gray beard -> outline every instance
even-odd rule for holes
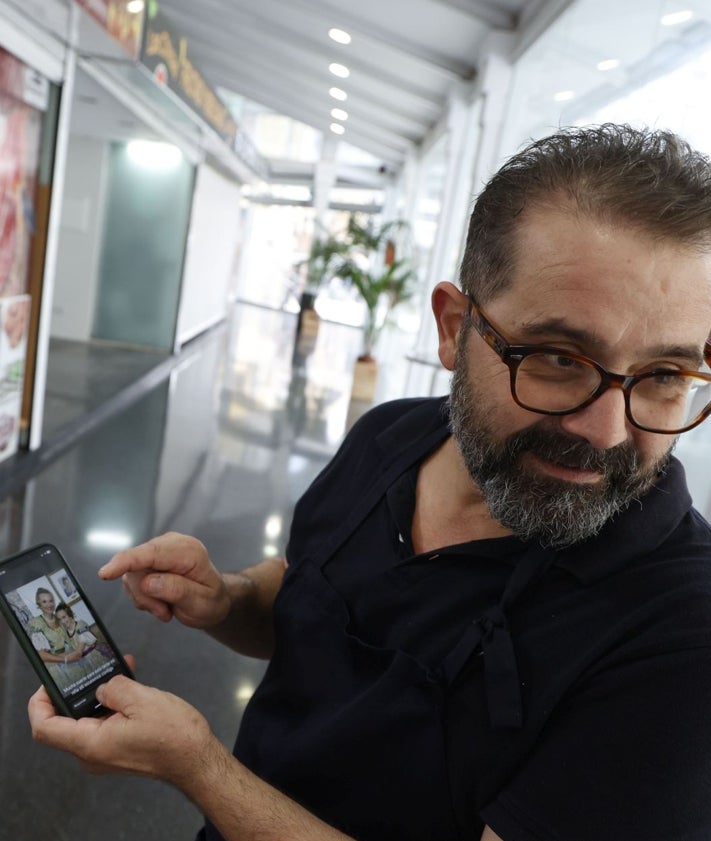
[[[636,450],[628,442],[609,449],[597,449],[583,439],[545,428],[542,423],[534,424],[502,440],[497,439],[488,420],[484,397],[474,393],[468,374],[465,355],[458,350],[450,397],[451,430],[469,474],[480,490],[492,517],[523,540],[538,539],[545,547],[564,548],[596,535],[608,520],[646,492],[668,465],[673,445],[661,459],[649,467],[640,467]],[[597,470],[604,478],[593,484],[577,484],[534,473],[521,466],[521,455],[527,452],[548,461],[575,468]],[[467,345],[462,334],[459,349]]]

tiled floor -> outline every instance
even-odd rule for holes
[[[170,358],[168,353],[146,348],[129,348],[115,344],[95,341],[88,343],[52,338],[49,351],[43,427],[43,438],[48,439],[61,435],[62,431],[83,416],[112,400],[123,389],[132,384]]]
[[[218,736],[231,745],[244,705],[263,670],[263,664],[233,654],[203,635],[174,623],[166,626],[130,607],[119,584],[100,583],[95,571],[117,549],[170,529],[194,534],[204,541],[218,567],[237,569],[283,550],[291,511],[298,496],[330,457],[350,421],[366,407],[350,402],[351,371],[361,341],[358,330],[322,322],[315,347],[308,353],[293,355],[294,317],[256,307],[238,306],[229,324],[194,343],[168,365],[156,358],[160,371],[143,396],[92,426],[76,440],[50,450],[56,455],[38,472],[0,501],[0,556],[37,542],[55,542],[68,558],[122,649],[137,655],[139,679],[185,697],[206,715]],[[0,621],[0,841],[120,841],[190,841],[202,819],[180,794],[159,782],[127,778],[89,778],[71,759],[32,742],[26,718],[26,701],[38,682],[13,639]],[[391,346],[379,380],[378,400],[407,393],[428,393],[436,384],[427,366],[403,367],[405,354]],[[708,516],[710,509],[709,431],[701,426],[678,446],[699,508]],[[93,371],[91,360],[71,369],[74,404],[61,392],[59,374],[54,380],[56,406],[64,406],[54,429],[58,436],[81,406],[92,411],[94,389],[76,379],[79,370]],[[104,395],[114,395],[126,374],[125,359],[112,368],[106,359],[93,379]],[[436,383],[441,392],[447,385],[444,377]]]

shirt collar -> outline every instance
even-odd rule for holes
[[[394,422],[377,435],[375,440],[382,453],[382,467],[386,468],[402,453],[411,447],[413,455],[413,463],[420,459],[438,443],[445,440],[449,435],[449,417],[447,408],[448,397],[430,399],[412,401],[412,408],[405,412]],[[435,440],[434,446],[431,439]]]
[[[622,568],[635,558],[647,555],[661,545],[679,524],[693,504],[687,488],[683,466],[676,458],[672,458],[665,472],[648,492],[609,520],[597,535],[566,549],[556,551],[554,564],[567,570],[583,584],[590,584]],[[384,467],[409,447],[413,449],[413,464],[433,448],[433,440],[442,441],[449,435],[447,406],[448,397],[413,402],[413,407],[377,436],[376,440],[383,454]],[[497,540],[518,543],[522,548],[526,545],[514,537],[504,537]]]
[[[676,458],[672,458],[666,471],[646,494],[609,520],[598,535],[566,549],[557,552],[556,565],[563,567],[584,584],[590,584],[625,566],[636,558],[648,555],[658,548],[678,526],[693,504],[687,488],[683,466]]]

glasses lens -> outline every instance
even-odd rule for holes
[[[661,371],[651,374],[638,381],[630,391],[630,412],[637,423],[655,430],[670,432],[679,431],[696,420],[711,401],[711,383],[700,376]]]
[[[596,368],[586,362],[560,354],[546,353],[534,353],[525,357],[518,367],[515,387],[518,400],[532,409],[553,412],[563,412],[576,408],[586,401],[598,388],[601,378]]]

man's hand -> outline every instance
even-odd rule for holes
[[[98,572],[102,578],[110,580],[122,577],[125,589],[137,608],[148,611],[166,623],[174,616],[186,626],[203,629],[220,642],[247,656],[266,658],[271,656],[274,646],[272,608],[284,574],[285,565],[282,559],[267,559],[241,572],[221,574],[211,563],[205,546],[197,539],[176,533],[167,533],[138,546],[118,553]]]
[[[217,826],[224,838],[232,841],[354,841],[327,825],[247,770],[220,744],[199,712],[176,696],[140,684],[123,676],[117,676],[97,690],[97,697],[105,707],[116,712],[106,717],[74,719],[57,715],[43,687],[30,698],[28,709],[33,735],[37,741],[65,751],[77,757],[85,769],[95,774],[118,773],[136,774],[164,780],[182,790]]]
[[[197,628],[208,628],[221,622],[227,615],[232,604],[223,578],[211,562],[205,546],[195,538],[172,532],[152,539],[136,547],[117,553],[99,572],[100,577],[110,580],[122,577],[125,589],[137,608],[148,611],[161,620],[167,622],[174,616],[185,625]]]
[[[118,676],[97,689],[97,698],[106,708],[116,711],[112,715],[101,718],[88,717],[77,720],[57,714],[44,688],[40,688],[30,699],[28,709],[33,736],[37,741],[70,753],[77,757],[85,769],[94,774],[127,773],[162,779],[185,791],[191,779],[205,763],[216,764],[223,752],[202,714],[176,696],[141,684],[124,676]]]

